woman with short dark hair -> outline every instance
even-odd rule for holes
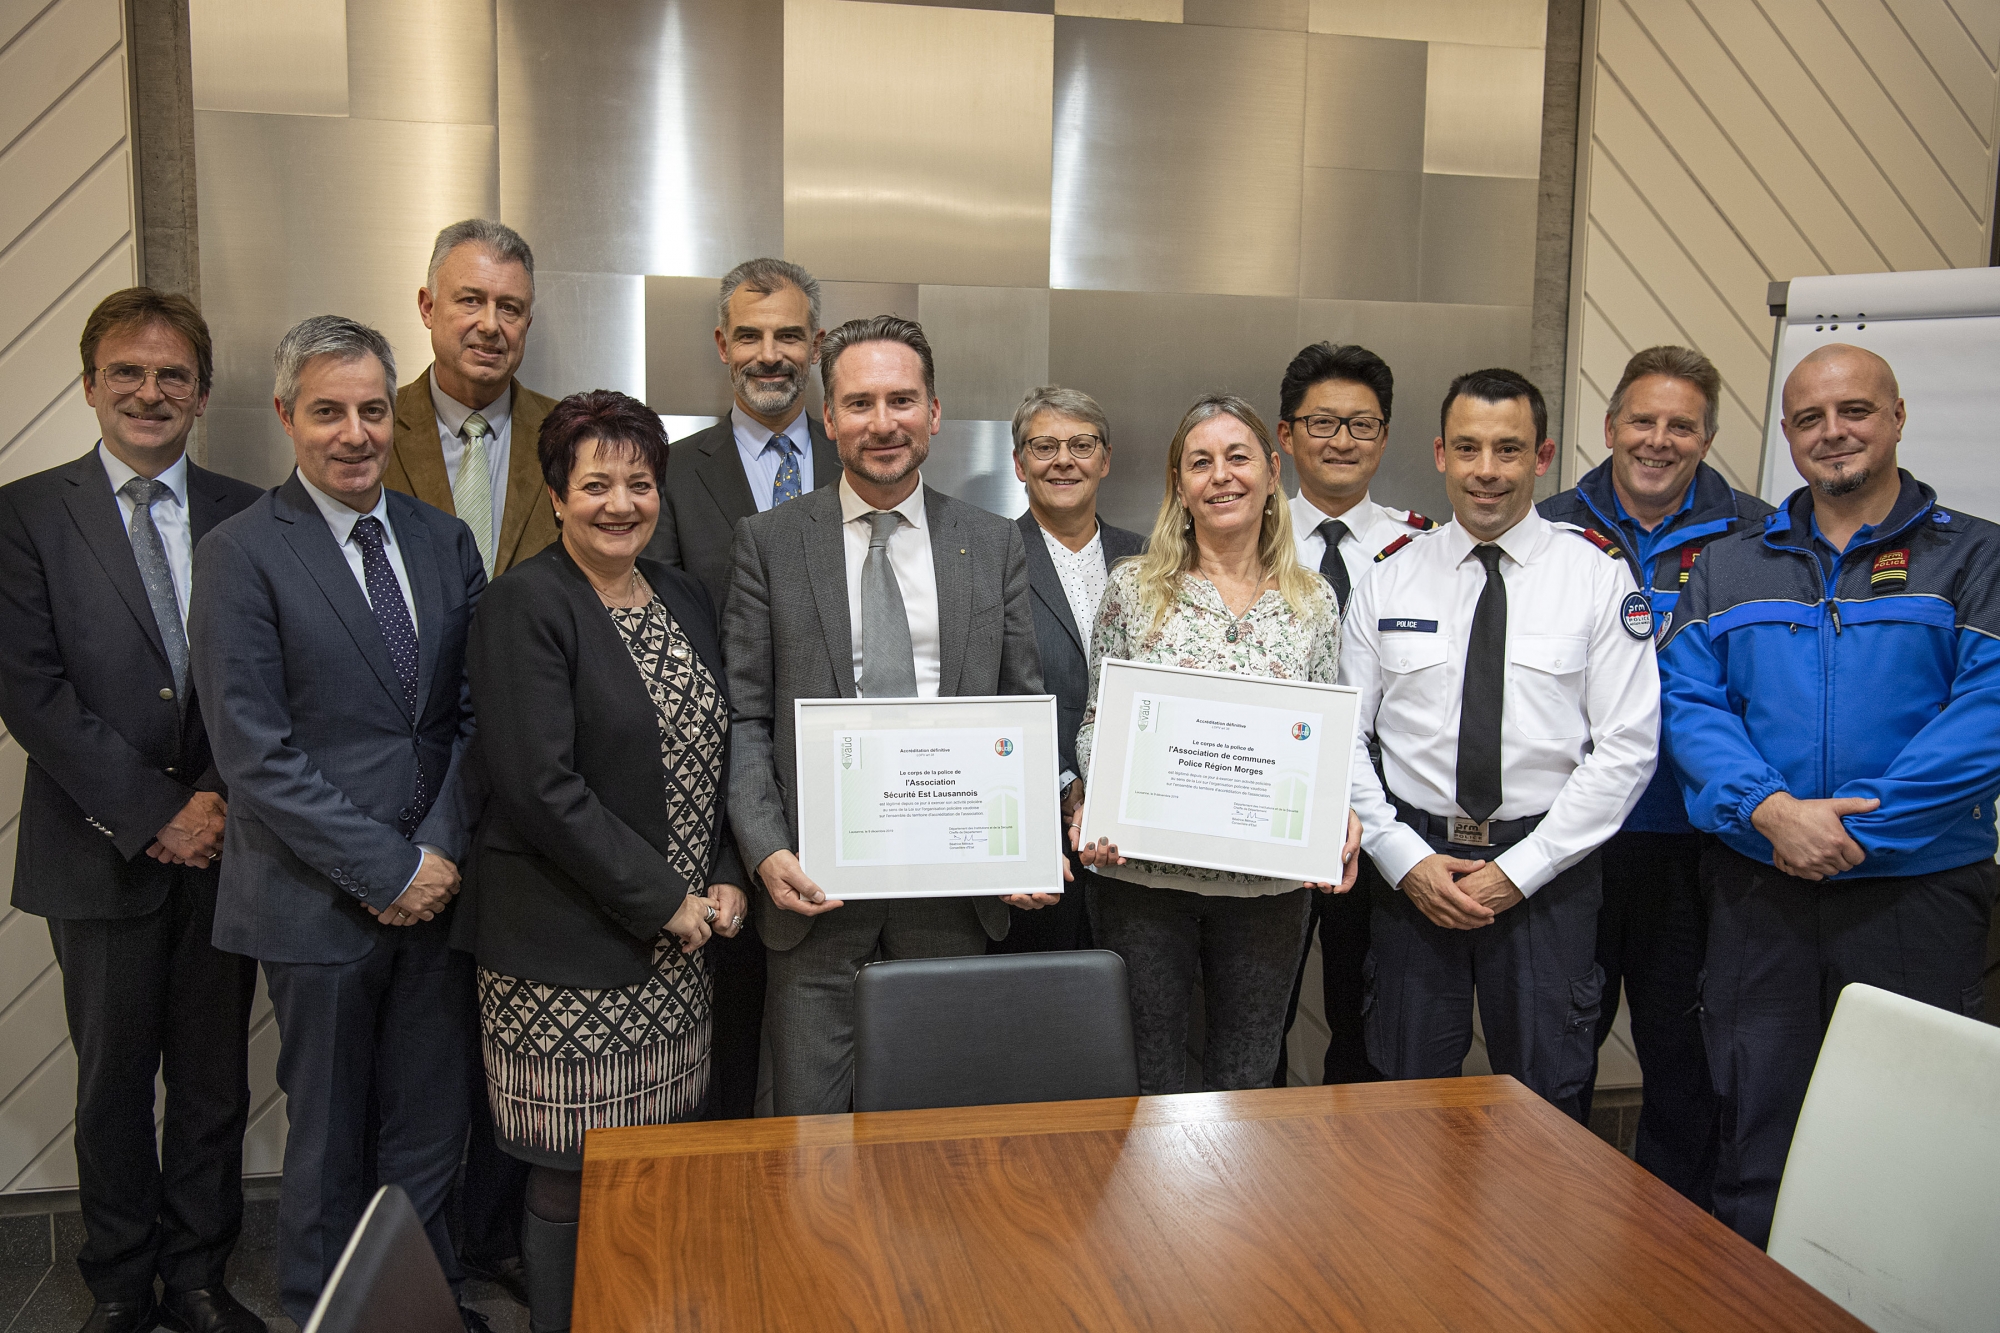
[[[713,987],[701,949],[712,933],[733,937],[746,922],[745,876],[727,827],[724,803],[729,715],[714,610],[696,579],[641,556],[656,526],[669,445],[657,415],[628,395],[597,390],[560,401],[542,424],[538,452],[561,534],[557,542],[492,582],[479,603],[467,656],[479,767],[490,792],[453,941],[475,953],[486,1080],[499,1146],[531,1164],[522,1243],[536,1333],[568,1328],[585,1130],[697,1119],[706,1101]]]

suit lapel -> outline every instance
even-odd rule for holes
[[[415,611],[419,656],[417,699],[421,718],[435,678],[444,603],[439,564],[429,528],[416,508],[398,493],[390,492],[390,516],[409,580]]]
[[[958,521],[955,503],[941,492],[925,486],[924,499],[933,557],[934,579],[937,591],[940,656],[940,698],[957,695],[970,619],[970,560]]]
[[[416,497],[449,514],[455,513],[449,478],[444,462],[435,409],[431,396],[431,372],[428,366],[415,382],[399,391],[397,396],[393,451]],[[310,508],[310,497],[303,497]]]
[[[814,492],[812,499],[803,503],[807,521],[801,525],[802,557],[813,592],[815,607],[823,632],[826,649],[842,697],[853,698],[857,693],[853,676],[853,647],[846,578],[846,560],[838,488]]]
[[[502,521],[502,531],[495,545],[495,568],[510,568],[531,516],[545,487],[540,468],[538,445],[539,432],[547,411],[540,396],[525,390],[516,379],[511,385],[509,457]]]
[[[101,459],[94,449],[65,470],[71,488],[65,495],[66,506],[91,552],[137,621],[163,666],[169,664],[166,652],[119,508]]]
[[[838,484],[842,469],[836,448],[826,434],[818,418],[807,412],[805,416],[812,447],[814,490]]]
[[[729,417],[725,416],[721,422],[707,431],[696,446],[705,455],[695,470],[723,517],[727,528],[732,528],[737,521],[758,511],[734,441],[733,431]]]
[[[295,473],[280,489],[274,511],[285,524],[284,536],[349,633],[353,642],[399,710],[409,715],[405,693],[379,626],[354,574],[340,550],[324,518]]]
[[[1053,615],[1081,653],[1085,648],[1080,632],[1074,621],[1067,595],[1041,533],[1041,529],[1031,513],[1026,513],[1017,522],[1022,531],[1031,591]]]

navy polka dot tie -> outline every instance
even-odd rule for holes
[[[372,515],[357,520],[352,536],[362,553],[365,585],[371,608],[403,688],[406,705],[413,720],[417,713],[418,671],[418,645],[416,629],[396,575],[386,555],[384,531],[380,521]],[[401,814],[406,833],[420,822],[430,803],[428,784],[419,761],[412,800]]]

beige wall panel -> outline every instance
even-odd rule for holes
[[[122,152],[101,163],[64,200],[0,257],[0,290],[9,294],[0,308],[0,347],[6,347],[63,293],[78,272],[86,272],[108,257],[113,248],[129,241],[129,180]]]
[[[349,111],[346,7],[323,0],[189,0],[194,107],[201,110],[344,117]]]
[[[1435,174],[1512,177],[1534,180],[1539,178],[1543,73],[1543,57],[1539,48],[1497,48],[1433,41],[1428,46],[1422,170]]]
[[[1975,125],[1882,0],[1827,0],[1827,11],[1839,25],[1848,44],[1874,75],[1874,91],[1888,99],[1882,88],[1895,88],[1894,110],[1910,122],[1904,129],[1916,139],[1916,150],[1933,156],[1975,218],[1983,224],[1993,201],[1990,126]],[[1876,127],[1865,117],[1855,124],[1864,135]],[[1897,5],[1899,12],[1921,7],[1907,2]],[[1987,0],[1986,8],[2000,9]]]
[[[489,124],[497,121],[494,0],[345,0],[348,113],[356,117]]]
[[[1056,0],[1054,11],[1058,15],[1174,23],[1183,22],[1183,0]]]
[[[1315,34],[1306,41],[1305,167],[1417,172],[1425,170],[1428,49],[1425,43]],[[1540,104],[1540,75],[1538,63],[1534,99]]]
[[[2000,65],[2000,6],[1989,0],[1881,0],[1890,6],[1899,25],[1906,31],[1956,101],[1983,136],[1993,133],[1990,116],[1981,113],[1990,106],[1994,68]]]
[[[0,918],[0,1011],[11,1005],[54,963],[47,924],[43,918],[9,908]],[[0,1067],[0,1100],[30,1066]],[[18,790],[22,770],[19,751],[14,748],[4,763]],[[15,822],[19,798],[18,793],[8,805],[10,822]]]
[[[0,1107],[0,1193],[23,1189],[74,1187],[75,1179],[74,1157],[65,1148],[74,1115],[77,1059],[66,1040],[49,1051],[40,1064],[28,1070]]]
[[[119,48],[122,38],[120,7],[111,0],[60,0],[0,55],[0,146],[8,145],[93,66]]]
[[[0,441],[11,441],[81,376],[77,342],[86,317],[99,299],[134,282],[132,251],[128,243],[83,275],[69,295],[0,356]],[[79,447],[38,465],[44,467],[83,452]]]
[[[1009,420],[1029,389],[1048,383],[1050,294],[1047,288],[928,286],[919,287],[919,318],[931,343],[936,364],[937,391],[946,416],[957,420]]]
[[[54,1050],[66,1042],[68,1035],[63,999],[62,975],[51,954],[44,950],[45,965],[10,1003],[0,1024],[0,1100],[11,1091]],[[6,1174],[4,1166],[0,1166],[0,1174]]]
[[[81,84],[0,155],[0,178],[7,186],[0,194],[0,250],[10,245],[93,165],[118,148],[124,139],[125,102],[123,61],[101,63]]]
[[[1310,31],[1414,40],[1461,42],[1495,46],[1542,47],[1546,33],[1546,6],[1543,0],[1394,0],[1311,0],[1308,20]]]
[[[1054,25],[1048,16],[823,0],[787,0],[784,33],[786,68],[816,87],[811,101],[787,98],[784,123],[785,254],[818,273],[845,279],[1042,287],[1048,283],[1051,113]],[[875,70],[877,78],[813,80],[814,71],[846,68]],[[884,88],[894,85],[894,103],[923,113],[887,113]]]
[[[12,41],[46,6],[46,0],[0,0],[0,48]]]
[[[279,1050],[279,1033],[267,992],[264,974],[259,968],[248,1034],[250,1117],[244,1140],[244,1175],[269,1175],[281,1172],[287,1120],[284,1095],[277,1086],[275,1069]]]
[[[10,442],[0,446],[0,486],[82,455],[100,434],[94,412],[84,398],[80,378],[80,363],[76,354],[76,337],[69,342],[70,357],[68,386],[52,404]],[[11,762],[0,752],[0,768]],[[0,860],[0,866],[12,867],[12,860]]]

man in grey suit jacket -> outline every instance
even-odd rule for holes
[[[757,905],[760,934],[769,951],[766,1028],[773,1057],[774,1110],[781,1115],[841,1112],[852,1101],[852,986],[859,967],[873,959],[975,954],[1008,930],[1008,905],[1046,906],[1054,895],[838,902],[809,880],[798,862],[793,703],[797,698],[880,698],[1041,693],[1022,536],[1009,522],[922,486],[919,471],[941,419],[930,347],[915,322],[882,316],[851,322],[829,333],[821,357],[827,430],[836,442],[843,469],[840,484],[741,522],[733,546],[734,579],[725,618],[725,650],[733,717],[730,814],[740,850],[765,887]]]
[[[383,335],[346,319],[321,315],[294,327],[278,344],[276,404],[298,460],[291,479],[209,533],[197,548],[190,626],[193,667],[217,765],[231,792],[214,937],[217,947],[262,959],[280,1031],[279,1079],[291,1118],[279,1212],[279,1285],[284,1312],[303,1325],[366,1203],[363,1136],[371,1087],[380,1105],[377,1178],[406,1189],[454,1286],[460,1276],[441,1206],[466,1138],[467,1082],[437,1071],[463,1069],[474,1034],[469,956],[448,949],[448,914],[469,832],[459,769],[473,727],[463,667],[467,628],[486,576],[473,536],[463,522],[380,483],[392,443],[395,372]]]
[[[1074,740],[1090,697],[1091,635],[1111,564],[1141,552],[1146,541],[1137,534],[1100,521],[1096,509],[1097,493],[1110,468],[1109,424],[1101,408],[1088,394],[1055,385],[1031,389],[1013,417],[1014,468],[1028,493],[1029,509],[1016,521],[1023,535],[1044,687],[1057,697],[1063,812],[1066,821],[1081,800],[1083,787]],[[1073,849],[1068,849],[1073,883],[1056,906],[1032,914],[1017,912],[1008,935],[991,946],[990,952],[1028,952],[1091,947],[1087,905],[1093,874],[1083,868]]]
[[[735,401],[722,422],[674,444],[660,489],[660,518],[646,555],[693,574],[706,588],[720,620],[726,610],[731,578],[730,547],[737,522],[816,489],[834,487],[841,475],[840,459],[823,429],[804,408],[803,392],[822,341],[819,283],[803,267],[780,259],[756,258],[737,265],[721,280],[714,343],[731,379]],[[712,938],[706,953],[715,989],[708,1119],[745,1118],[755,1113],[766,974],[764,946],[753,930]]]

